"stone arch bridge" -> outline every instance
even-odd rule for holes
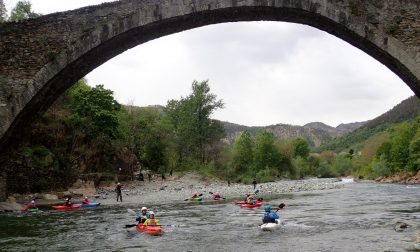
[[[11,143],[18,140],[20,133],[34,118],[36,114],[47,109],[56,98],[79,79],[103,63],[126,50],[153,39],[189,29],[217,23],[241,21],[282,21],[306,24],[335,35],[367,53],[385,65],[402,79],[420,97],[420,0],[122,0],[96,6],[92,6],[65,12],[52,14],[21,22],[0,24],[0,153],[8,149]]]

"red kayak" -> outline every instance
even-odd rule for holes
[[[142,224],[140,224],[136,226],[136,228],[139,232],[144,233],[155,236],[160,235],[161,235],[162,231],[162,230],[161,226],[145,226]]]
[[[246,201],[236,201],[235,204],[240,204],[238,205],[247,204]],[[263,201],[261,201],[257,200],[256,203],[263,203]]]
[[[240,205],[241,207],[252,208],[259,207],[263,205],[263,202],[259,201],[258,200],[255,204],[241,203]]]
[[[78,209],[82,207],[79,205],[66,206],[62,205],[58,205],[56,206],[52,206],[51,208],[55,210],[69,210]]]

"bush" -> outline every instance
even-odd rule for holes
[[[372,177],[375,178],[383,176],[388,176],[392,174],[392,169],[388,166],[384,156],[383,154],[379,159],[375,160],[372,164]]]
[[[337,174],[334,169],[333,171],[331,164],[330,166],[327,161],[323,160],[322,160],[319,165],[317,169],[316,168],[316,173],[317,177],[321,178],[336,177],[337,175]]]
[[[273,182],[275,177],[278,175],[278,171],[271,169],[264,169],[266,170],[261,170],[256,174],[256,178],[259,183],[272,182]],[[252,184],[252,181],[251,182]]]
[[[352,173],[354,170],[354,166],[353,162],[350,158],[343,155],[338,155],[334,163],[333,168],[339,176],[346,176],[352,174]]]
[[[293,169],[291,173],[290,174],[291,178],[300,179],[305,177],[306,176],[310,175],[310,166],[308,161],[300,156],[298,156],[298,157],[292,160]]]

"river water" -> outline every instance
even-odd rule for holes
[[[122,205],[104,206],[94,209],[84,209],[60,212],[48,211],[37,214],[14,214],[0,215],[0,251],[226,251],[370,251],[402,251],[414,243],[413,239],[420,230],[420,185],[414,186],[366,183],[348,183],[342,189],[275,195],[265,199],[273,206],[285,201],[287,207],[280,212],[284,226],[272,232],[263,232],[258,227],[263,209],[244,209],[232,203],[233,199],[218,203],[211,202],[196,204],[186,202],[179,204],[158,204],[150,206],[162,224],[166,225],[164,235],[155,237],[138,233],[135,228],[125,228],[125,224],[135,224],[134,218],[128,214],[127,208],[138,208],[142,206],[128,206]],[[396,232],[393,225],[398,221],[402,221],[411,225],[403,232]]]

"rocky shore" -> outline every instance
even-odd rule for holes
[[[416,174],[408,173],[397,173],[390,176],[382,177],[375,179],[376,182],[385,183],[391,183],[410,184],[420,184],[420,172],[419,170]]]
[[[201,179],[197,174],[190,173],[183,176],[174,176],[162,182],[160,178],[150,182],[134,182],[129,184],[123,185],[123,200],[122,204],[130,204],[173,203],[185,201],[194,193],[202,194],[203,200],[211,200],[211,196],[210,192],[218,193],[227,198],[240,198],[248,193],[252,194],[258,189],[258,197],[268,196],[277,194],[294,192],[335,189],[342,188],[343,186],[339,179],[332,178],[330,179],[317,179],[317,178],[301,180],[282,180],[275,182],[257,184],[256,189],[253,188],[253,185],[248,185],[233,183],[229,186],[225,182],[214,180],[210,181]],[[113,187],[103,187],[97,189],[99,197],[102,203],[107,205],[120,204],[122,202],[116,202],[116,195]]]

